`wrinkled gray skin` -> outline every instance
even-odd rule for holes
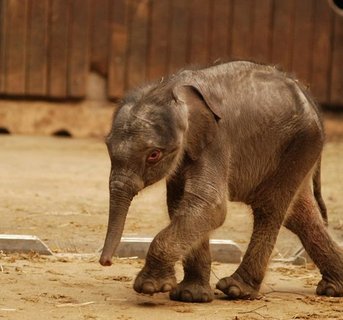
[[[231,299],[252,299],[256,298],[280,228],[282,224],[298,235],[305,248],[322,273],[322,278],[317,287],[318,295],[343,296],[343,253],[328,234],[319,210],[325,218],[325,206],[320,193],[320,160],[324,137],[322,124],[316,106],[303,88],[294,80],[272,67],[241,61],[237,61],[199,70],[185,70],[159,83],[150,85],[137,90],[127,96],[115,114],[111,131],[107,139],[107,143],[112,165],[110,179],[110,212],[107,236],[100,260],[101,265],[109,265],[122,235],[126,215],[132,199],[139,191],[163,178],[167,178],[167,201],[171,222],[153,240],[146,258],[146,264],[135,280],[134,288],[137,292],[149,294],[170,291],[171,299],[192,302],[207,302],[213,300],[213,292],[209,284],[211,259],[209,249],[209,233],[224,223],[227,200],[244,202],[252,207],[254,218],[253,232],[248,248],[238,269],[230,276],[220,280],[216,286]],[[174,263],[182,257],[184,267],[184,280],[177,285],[174,273]],[[161,150],[162,157],[151,162],[151,157],[156,157],[156,149]]]

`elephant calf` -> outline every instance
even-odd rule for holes
[[[106,141],[111,161],[110,188],[110,207],[108,228],[100,263],[105,266],[111,265],[111,259],[120,241],[128,208],[133,197],[142,189],[166,177],[167,183],[167,202],[171,223],[155,237],[148,252],[145,265],[135,280],[134,288],[137,292],[149,294],[170,291],[170,299],[191,302],[210,302],[214,297],[209,283],[211,263],[209,247],[209,233],[224,223],[227,207],[227,200],[244,202],[252,207],[254,219],[253,231],[248,248],[240,265],[232,275],[219,281],[216,287],[232,299],[256,299],[280,228],[282,224],[299,236],[303,245],[320,270],[322,278],[317,287],[317,294],[331,296],[343,296],[343,252],[329,235],[320,213],[326,218],[326,209],[320,193],[320,161],[324,138],[323,127],[317,107],[309,95],[296,81],[273,67],[244,61],[237,61],[197,70],[184,70],[158,83],[145,86],[127,95],[114,115],[112,127]],[[183,257],[184,277],[182,282],[177,285],[174,270],[174,263]]]

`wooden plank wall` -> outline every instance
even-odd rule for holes
[[[155,80],[174,72],[187,65],[206,65],[229,59],[250,59],[278,65],[285,70],[294,73],[300,80],[310,85],[319,102],[343,105],[343,17],[333,12],[326,0],[153,0],[0,0],[0,95],[21,95],[64,99],[85,97],[87,89],[87,78],[90,71],[96,71],[107,79],[107,94],[110,99],[120,98],[126,90],[150,80]]]
[[[25,96],[59,98],[81,98],[85,96],[87,76],[89,71],[89,48],[90,0],[1,0],[0,5],[0,36],[0,93],[12,96]]]

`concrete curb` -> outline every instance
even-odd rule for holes
[[[240,263],[242,257],[242,253],[240,249],[236,243],[230,240],[226,240],[212,239],[210,242],[210,248],[213,261],[216,261],[226,263]],[[121,241],[116,252],[116,256],[121,257],[136,257],[144,259],[145,258],[153,238],[147,237],[122,237]]]
[[[53,254],[49,248],[37,237],[32,235],[24,235],[4,234],[0,234],[0,250],[6,253],[20,252],[23,253],[36,252],[42,255],[51,255]]]
[[[23,253],[36,252],[42,255],[54,255],[51,251],[38,237],[31,235],[14,235],[0,234],[0,251],[7,253],[19,252]],[[242,256],[242,252],[236,243],[230,240],[211,239],[210,241],[210,245],[212,260],[225,263],[240,263]],[[143,259],[145,258],[153,238],[149,237],[122,237],[121,241],[116,252],[116,256],[120,258],[131,257],[135,257]]]

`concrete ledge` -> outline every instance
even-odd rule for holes
[[[301,246],[294,254],[294,255],[287,259],[273,259],[274,262],[280,262],[291,263],[294,265],[299,265],[297,266],[305,265],[308,263],[313,263],[313,261],[304,248]],[[339,247],[343,250],[343,243],[338,243]]]
[[[20,252],[21,253],[36,252],[42,255],[52,255],[52,252],[50,250],[38,237],[30,235],[22,235],[4,234],[0,234],[0,250],[6,253]]]
[[[115,104],[107,102],[90,101],[88,100],[80,102],[67,102],[63,103],[59,102],[12,100],[4,100],[0,99],[0,128],[6,129],[12,134],[47,135],[52,135],[59,131],[64,130],[69,132],[72,136],[77,138],[92,137],[104,137],[109,131]]]
[[[212,239],[210,242],[210,246],[212,258],[213,261],[228,263],[240,263],[242,257],[242,253],[240,249],[236,243],[230,240],[225,240]],[[116,256],[121,257],[136,257],[144,259],[145,258],[153,238],[145,237],[122,237],[121,241],[116,252]]]
[[[12,235],[2,234],[0,237],[0,250],[5,253],[22,252],[20,253],[36,252],[42,255],[51,255],[53,254],[49,248],[37,237],[32,235]],[[228,263],[240,263],[242,256],[242,252],[236,243],[230,240],[224,240],[212,239],[210,242],[210,246],[212,258],[213,261]],[[153,238],[147,237],[122,237],[121,241],[116,252],[117,257],[137,257],[143,259],[145,258]]]

